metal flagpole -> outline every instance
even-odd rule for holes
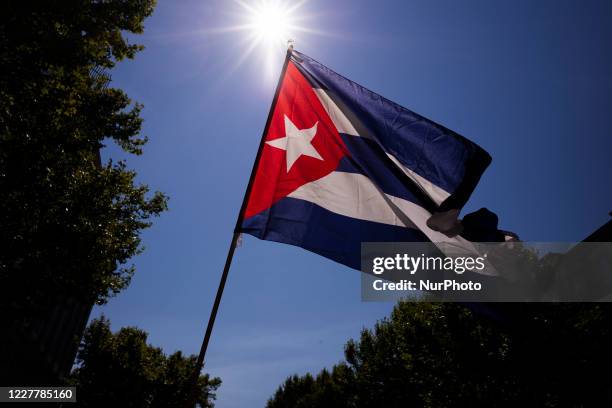
[[[246,207],[252,188],[255,176],[259,163],[272,117],[278,98],[282,83],[293,48],[293,41],[289,40],[288,46],[284,62],[276,88],[265,126],[262,135],[240,210],[237,219],[224,267],[211,312],[197,361],[196,367],[193,376],[192,389],[187,407],[191,408],[195,406],[197,394],[197,381],[204,364],[204,360],[218,310],[221,300],[234,253],[240,234],[240,229],[243,220]]]

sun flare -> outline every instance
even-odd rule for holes
[[[257,40],[269,45],[275,45],[287,43],[291,38],[291,31],[295,28],[292,21],[289,9],[284,4],[277,2],[262,2],[251,10],[250,23],[254,35]]]
[[[260,55],[265,66],[264,73],[271,79],[279,66],[284,50],[293,45],[296,37],[311,31],[298,24],[306,21],[302,10],[299,10],[305,1],[271,0],[256,0],[247,2],[242,0],[236,0],[242,11],[242,22],[240,29],[246,33],[245,39],[248,45],[244,58],[253,51]]]
[[[307,44],[312,45],[314,36],[325,36],[330,35],[318,29],[311,27],[316,18],[321,18],[323,13],[313,14],[308,12],[307,0],[233,0],[226,14],[232,18],[230,24],[209,31],[217,34],[224,33],[231,33],[237,41],[234,45],[239,51],[231,67],[225,70],[224,76],[228,76],[247,61],[251,64],[255,61],[264,66],[256,68],[258,74],[261,78],[274,79],[280,68],[286,50],[296,44],[301,49]],[[322,22],[317,21],[318,25]]]

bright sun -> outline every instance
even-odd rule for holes
[[[292,40],[295,33],[299,29],[295,23],[295,19],[293,15],[296,9],[302,3],[298,2],[290,8],[287,1],[277,0],[260,0],[247,3],[239,0],[239,3],[247,13],[246,20],[247,18],[246,29],[250,32],[256,43],[262,44],[268,47],[282,45],[286,45],[289,40]]]
[[[291,21],[291,17],[288,10],[281,4],[276,4],[270,2],[263,3],[253,10],[252,19],[252,28],[258,40],[262,41],[269,44],[286,42],[290,39]]]
[[[267,67],[261,72],[272,78],[276,70],[281,66],[280,62],[285,50],[297,40],[301,48],[311,36],[325,34],[307,27],[312,18],[303,7],[308,0],[234,0],[234,4],[239,7],[232,13],[236,18],[235,25],[228,26],[216,32],[238,32],[242,34],[240,41],[244,47],[237,58],[232,71],[246,61],[253,61],[252,56],[256,55]]]

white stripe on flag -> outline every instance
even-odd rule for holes
[[[343,172],[332,172],[327,176],[303,185],[287,196],[289,197],[304,200],[315,204],[334,213],[353,218],[368,221],[420,230],[434,243],[444,243],[449,245],[439,248],[448,256],[481,256],[475,246],[469,241],[460,236],[450,237],[429,228],[426,223],[431,214],[427,210],[412,202],[385,193],[380,190],[366,177],[360,174]],[[493,276],[498,274],[496,270],[489,262],[485,261],[486,267],[482,274]]]
[[[406,176],[413,180],[416,185],[426,194],[438,205],[439,205],[450,196],[450,193],[439,187],[410,169],[401,164],[396,157],[389,153],[386,155],[392,160],[395,165],[403,171]]]
[[[443,234],[429,228],[426,223],[431,214],[425,209],[410,201],[387,194],[381,191],[372,183],[370,179],[361,174],[342,172],[332,172],[327,176],[303,185],[287,196],[290,197],[305,200],[316,204],[332,212],[353,218],[390,225],[399,226],[421,230],[432,242],[453,242],[461,245],[470,243],[461,237],[450,238]]]
[[[359,134],[345,114],[329,96],[323,89],[317,88],[313,88],[313,90],[319,99],[322,105],[335,125],[338,132],[341,133],[354,136],[360,136]]]

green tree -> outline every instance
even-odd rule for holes
[[[184,406],[191,391],[191,381],[196,365],[196,355],[186,357],[179,351],[166,356],[161,349],[147,344],[147,333],[134,327],[122,328],[114,334],[110,328],[110,322],[103,317],[91,322],[82,340],[77,359],[77,367],[73,370],[70,381],[77,389],[78,405],[82,407],[138,407],[146,408]],[[198,379],[197,391],[197,403],[202,407],[214,407],[215,391],[221,383],[220,378],[211,378],[207,375],[200,375]]]
[[[460,407],[504,407],[527,406],[600,407],[612,404],[612,394],[605,373],[612,361],[612,309],[606,304],[500,304],[495,309],[504,315],[503,319],[494,320],[460,304],[448,303],[399,303],[389,318],[378,322],[373,329],[363,330],[359,340],[350,340],[345,347],[345,361],[335,366],[331,375],[325,370],[314,377],[310,375],[289,377],[268,402],[268,408],[301,407]]]
[[[290,407],[299,408],[322,407],[347,408],[355,406],[355,393],[353,387],[355,383],[354,371],[344,362],[333,367],[331,373],[324,368],[315,378],[310,374],[299,376],[295,375],[288,378],[279,388],[268,402],[267,408],[279,408]]]
[[[153,12],[154,0],[63,1],[33,2],[4,1],[0,11],[0,190],[0,295],[3,311],[12,316],[29,313],[35,307],[44,307],[48,295],[64,294],[90,302],[101,303],[127,286],[135,270],[128,261],[141,250],[140,232],[150,225],[150,219],[166,209],[166,197],[158,192],[149,195],[149,187],[135,182],[136,175],[123,161],[100,163],[99,151],[110,140],[127,152],[138,155],[147,139],[141,136],[141,106],[132,102],[122,90],[109,87],[107,73],[118,61],[133,57],[143,46],[129,43],[124,33],[142,33],[144,20]]]

